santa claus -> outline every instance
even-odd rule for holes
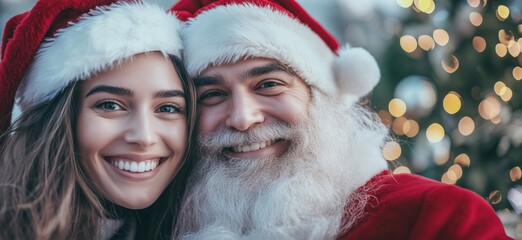
[[[501,239],[508,238],[499,219],[489,204],[473,192],[410,174],[394,175],[387,170],[388,166],[382,155],[381,147],[388,137],[388,131],[372,111],[359,105],[357,100],[372,90],[379,80],[380,74],[376,61],[364,49],[343,47],[294,0],[181,0],[170,9],[187,22],[183,34],[185,45],[184,60],[197,88],[199,113],[199,153],[196,170],[189,181],[188,189],[177,221],[176,238],[189,239],[396,239]]]

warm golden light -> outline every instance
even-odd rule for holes
[[[494,90],[496,94],[500,96],[504,92],[505,92],[506,84],[500,81],[499,81],[494,84]]]
[[[445,173],[444,173],[441,179],[441,182],[452,185],[456,183],[456,180],[454,175],[450,176],[449,177],[447,172]]]
[[[508,50],[509,54],[513,57],[517,57],[520,54],[521,50],[521,49],[518,43],[514,41],[510,41],[512,42],[509,45]]]
[[[381,121],[385,126],[390,127],[393,121],[393,118],[390,113],[384,110],[380,110],[379,112],[378,110],[378,116],[380,117]]]
[[[417,47],[417,42],[415,38],[413,36],[409,35],[405,35],[400,38],[400,43],[401,47],[405,52],[410,53],[414,51]]]
[[[444,128],[440,124],[436,123],[434,123],[430,125],[426,131],[426,136],[429,142],[430,141],[432,143],[437,143],[441,141],[444,138],[445,134]]]
[[[480,53],[482,53],[486,48],[486,43],[485,39],[479,36],[477,36],[473,38],[473,46],[476,51]]]
[[[512,74],[514,78],[514,79],[518,81],[522,79],[522,68],[519,66],[518,66],[513,69]]]
[[[408,8],[413,4],[413,0],[397,0],[398,5],[404,8]]]
[[[402,152],[401,149],[400,145],[395,141],[390,141],[385,144],[382,151],[383,155],[384,158],[389,161],[393,161],[399,158],[400,157]]]
[[[492,204],[498,204],[502,199],[502,197],[500,191],[496,190],[492,192],[491,192],[488,197],[488,201]]]
[[[408,125],[408,128],[406,132],[405,128],[407,127],[403,127],[403,130],[406,136],[410,138],[412,138],[416,136],[418,134],[419,130],[419,124],[414,120],[408,120],[405,124],[405,126]]]
[[[480,0],[467,0],[468,4],[472,7],[475,8],[479,6],[480,4]]]
[[[518,167],[515,167],[511,169],[509,174],[510,176],[511,181],[515,182],[516,181],[520,180],[522,177],[522,172],[521,168],[517,166]]]
[[[454,174],[456,178],[456,180],[460,179],[462,177],[463,171],[460,165],[456,164],[452,165],[448,170],[448,173],[450,173],[450,172]]]
[[[403,166],[400,166],[398,167],[393,170],[393,174],[411,174],[411,170],[407,167]]]
[[[479,112],[479,114],[483,119],[487,120],[491,120],[499,116],[501,109],[501,104],[499,100],[495,97],[490,95],[480,103],[478,108]]]
[[[435,47],[435,43],[432,37],[428,35],[421,35],[420,37],[419,35],[418,41],[419,47],[426,51],[433,49]]]
[[[457,113],[460,109],[462,104],[461,101],[460,97],[457,93],[453,92],[450,92],[444,97],[443,102],[443,107],[446,112],[450,114],[454,114]]]
[[[471,161],[468,155],[464,153],[460,154],[455,158],[454,163],[464,167],[469,167],[471,162]]]
[[[511,89],[512,88],[506,87],[500,96],[503,101],[506,102],[510,101],[513,95],[513,93]]]
[[[395,117],[400,117],[405,114],[405,113],[407,109],[405,102],[400,99],[396,98],[393,98],[389,103],[388,108],[391,115]]]
[[[460,133],[464,136],[468,136],[473,133],[473,132],[475,128],[475,124],[473,120],[469,117],[466,116],[461,119],[458,124],[458,129]]]
[[[407,121],[407,119],[403,117],[397,117],[393,122],[392,128],[396,134],[400,135],[404,135],[405,133],[403,129],[404,129],[404,126]]]
[[[509,47],[515,43],[514,40],[515,39],[513,33],[510,31],[508,32],[503,29],[502,29],[498,31],[498,36],[500,43],[501,43],[506,46]]]
[[[504,5],[499,5],[496,12],[497,16],[498,19],[502,21],[503,21],[509,17],[510,11],[508,7]]]
[[[501,119],[499,115],[497,116],[493,117],[495,118],[490,119],[491,123],[495,124],[499,124],[501,121]]]
[[[449,36],[448,32],[443,29],[435,29],[433,33],[433,37],[436,43],[441,46],[445,46],[449,41]]]
[[[433,0],[414,0],[414,3],[418,10],[425,13],[431,13],[434,8],[435,2],[434,4]]]
[[[499,57],[503,57],[506,56],[507,52],[507,48],[506,45],[499,43],[495,46],[495,49],[496,53]]]
[[[471,12],[469,16],[469,17],[471,24],[477,27],[481,25],[483,21],[483,18],[481,14],[477,12]]]
[[[459,67],[459,60],[453,55],[451,55],[448,62],[447,62],[443,60],[442,62],[442,66],[445,71],[449,73],[454,73]]]

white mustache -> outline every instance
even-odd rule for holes
[[[199,139],[199,148],[207,153],[217,153],[228,147],[241,145],[245,145],[256,142],[266,142],[281,139],[286,139],[286,140],[294,138],[297,130],[288,124],[278,120],[269,120],[247,131],[243,132],[228,128],[224,128],[212,133],[200,134]]]

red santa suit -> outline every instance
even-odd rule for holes
[[[376,190],[371,194],[376,197],[371,199],[366,207],[365,216],[346,234],[339,239],[511,239],[506,234],[501,222],[490,205],[481,197],[472,191],[456,186],[446,184],[413,174],[392,174],[388,171],[384,171],[366,183],[364,187],[369,187]]]

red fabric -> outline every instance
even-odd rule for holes
[[[30,11],[16,16],[7,22],[2,40],[2,48],[1,46],[2,58],[0,64],[0,134],[4,132],[10,125],[11,115],[16,91],[43,40],[47,37],[51,37],[57,30],[66,26],[68,22],[74,21],[81,15],[98,6],[106,6],[118,0],[39,0]],[[48,63],[51,64],[61,64],[59,63]]]
[[[364,187],[380,186],[375,193],[376,198],[366,208],[367,215],[350,231],[340,239],[443,239],[510,239],[505,233],[503,225],[491,206],[484,199],[473,192],[459,187],[438,182],[414,174],[404,174],[392,175],[386,170],[368,182]]]
[[[339,44],[335,38],[294,0],[181,0],[171,7],[170,11],[174,12],[181,21],[186,21],[190,18],[194,18],[202,12],[220,6],[232,4],[252,4],[263,7],[268,6],[285,13],[311,28],[330,48],[335,53],[339,48]]]

